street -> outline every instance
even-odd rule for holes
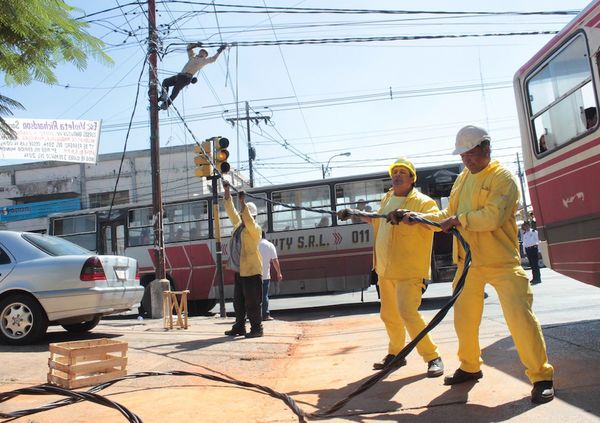
[[[189,330],[164,331],[161,320],[139,320],[129,317],[116,317],[103,320],[97,328],[83,339],[109,338],[128,342],[128,373],[179,370],[225,376],[266,386],[291,396],[302,410],[309,412],[325,409],[344,398],[372,374],[371,365],[386,354],[387,338],[378,314],[377,294],[372,286],[365,294],[362,303],[360,293],[331,296],[273,299],[270,307],[275,320],[264,323],[265,337],[256,339],[228,338],[222,334],[233,322],[232,317],[192,317]],[[492,288],[488,288],[480,334],[484,363],[484,377],[478,382],[449,387],[443,385],[442,378],[430,379],[425,378],[426,366],[414,351],[408,357],[408,363],[337,411],[329,421],[344,422],[489,422],[494,421],[597,422],[600,417],[600,369],[594,365],[600,361],[600,290],[564,277],[548,269],[542,269],[542,283],[534,286],[534,309],[543,327],[550,361],[556,368],[556,399],[548,404],[534,407],[529,398],[530,388],[503,319],[496,294]],[[187,421],[218,422],[293,422],[299,420],[283,402],[249,389],[189,376],[158,376],[121,382],[99,393],[129,408],[145,422]],[[0,346],[3,364],[0,376],[0,392],[45,383],[48,368],[48,343],[80,340],[83,338],[52,327],[43,343],[26,347]],[[117,411],[85,402],[16,419],[17,422],[116,422],[127,421]],[[442,353],[448,375],[458,366],[451,312],[432,334]],[[430,319],[446,301],[450,291],[449,283],[429,286],[421,308],[426,320]],[[53,396],[23,396],[0,404],[0,411],[6,412],[34,407],[59,399]]]

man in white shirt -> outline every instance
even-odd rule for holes
[[[537,284],[541,283],[540,271],[538,259],[539,256],[538,249],[539,240],[537,231],[532,229],[528,221],[522,224],[522,240],[524,249],[530,266],[532,271],[532,277],[531,284]]]
[[[202,69],[207,64],[215,62],[219,56],[226,47],[226,45],[221,45],[218,49],[216,54],[208,58],[208,52],[202,48],[196,56],[193,49],[202,45],[202,43],[187,44],[187,52],[189,59],[180,73],[171,77],[164,79],[162,83],[162,94],[158,101],[164,102],[158,107],[164,111],[170,106],[172,102],[183,88],[191,83],[195,83],[197,79],[193,76]],[[170,87],[174,88],[169,98],[168,91]]]
[[[262,320],[272,320],[268,309],[269,301],[268,295],[271,277],[270,272],[271,263],[272,263],[277,273],[277,280],[282,281],[282,275],[275,246],[271,242],[266,239],[264,230],[262,233],[262,239],[259,244],[259,249],[262,260],[262,281],[263,285],[262,314]]]

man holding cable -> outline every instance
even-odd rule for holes
[[[526,368],[526,375],[532,383],[531,401],[539,404],[549,402],[554,398],[553,379],[554,368],[548,363],[545,343],[540,324],[532,310],[532,293],[528,278],[520,263],[517,225],[515,216],[519,199],[519,189],[514,175],[497,161],[491,159],[490,137],[484,129],[474,126],[466,126],[457,133],[454,154],[459,154],[466,167],[454,183],[447,208],[439,212],[420,214],[424,218],[440,223],[442,230],[447,231],[456,228],[470,246],[472,261],[463,290],[455,304],[454,323],[459,342],[458,353],[460,366],[453,375],[444,379],[446,386],[477,380],[483,377],[481,351],[479,341],[479,331],[483,310],[485,284],[490,283],[497,292],[504,316],[521,361]],[[457,283],[464,267],[465,251],[455,238],[453,257],[458,266],[453,286]],[[393,222],[401,221],[410,225],[419,225],[410,219],[414,213],[399,209],[392,218]]]
[[[228,216],[234,228],[229,244],[229,258],[228,267],[235,271],[234,294],[233,302],[235,315],[235,322],[230,331],[225,331],[225,335],[232,336],[244,336],[248,338],[263,337],[263,331],[261,310],[262,294],[262,261],[259,249],[259,244],[262,238],[262,228],[256,223],[257,208],[254,203],[245,201],[245,194],[242,190],[238,194],[240,212],[236,211],[230,192],[230,184],[223,179],[224,195],[224,205]],[[251,325],[251,331],[247,333],[245,325],[246,315]]]
[[[418,310],[421,303],[424,279],[430,279],[430,269],[434,227],[422,225],[417,226],[393,225],[378,218],[356,215],[359,210],[345,209],[338,212],[338,217],[343,220],[359,217],[363,221],[374,226],[374,252],[373,256],[374,268],[377,274],[381,301],[380,315],[389,336],[388,353],[381,362],[373,363],[374,371],[388,366],[406,344],[406,331],[413,340],[427,325]],[[400,208],[425,213],[439,211],[434,200],[418,191],[415,187],[417,176],[413,163],[403,157],[388,166],[393,188],[382,198],[378,214],[389,214]],[[438,377],[443,374],[444,368],[437,346],[428,333],[416,346],[418,352],[427,364],[427,377]],[[397,360],[392,366],[400,367],[406,364],[406,360]]]

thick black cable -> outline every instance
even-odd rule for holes
[[[130,423],[142,423],[141,418],[122,405],[103,396],[90,391],[75,391],[47,384],[24,388],[4,393],[0,393],[0,403],[20,395],[57,395],[67,397],[68,400],[62,401],[61,405],[56,405],[56,403],[51,403],[35,409],[22,410],[8,413],[0,412],[0,418],[16,418],[52,409],[84,400],[115,409],[125,416]]]
[[[346,404],[353,398],[364,392],[398,368],[398,362],[402,361],[430,331],[440,323],[454,304],[462,291],[471,263],[471,252],[468,244],[456,228],[452,228],[451,233],[458,239],[466,253],[463,270],[454,288],[450,299],[436,314],[422,331],[413,339],[381,370],[376,373],[364,382],[344,399],[339,401],[327,409],[308,414],[307,417],[318,419],[327,417],[337,411]],[[361,212],[357,210],[351,210],[349,215],[364,216],[374,218],[387,218],[387,215],[372,213]],[[415,222],[429,225],[440,228],[440,224],[415,215],[411,220]]]
[[[252,388],[283,401],[298,418],[299,422],[306,422],[306,419],[322,419],[331,417],[337,411],[355,397],[368,390],[378,382],[399,368],[397,363],[404,360],[407,356],[426,335],[441,322],[462,292],[471,263],[471,252],[468,244],[456,228],[452,228],[451,233],[458,239],[466,253],[462,272],[454,288],[450,300],[440,309],[423,330],[402,349],[387,365],[364,382],[346,397],[326,409],[307,413],[300,408],[294,399],[287,394],[278,392],[267,386],[243,381],[234,378],[194,372],[180,371],[158,372],[144,372],[132,374],[96,385],[91,388],[86,392],[70,391],[50,385],[39,385],[35,387],[20,389],[0,394],[0,403],[21,395],[48,395],[52,394],[67,396],[68,398],[35,408],[0,414],[1,418],[16,418],[41,412],[86,400],[117,409],[133,423],[141,423],[141,419],[121,405],[105,398],[96,393],[123,380],[156,376],[193,376],[224,383],[231,384],[246,388]],[[373,218],[386,218],[387,215],[363,212],[356,210],[349,210],[348,215],[363,216]],[[440,224],[415,215],[411,220],[439,228]]]

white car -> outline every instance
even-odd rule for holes
[[[139,306],[144,290],[140,283],[137,263],[135,259],[123,256],[97,255],[77,245],[58,237],[34,233],[7,231],[0,231],[0,342],[17,345],[33,343],[46,333],[48,325],[61,325],[69,332],[85,332],[95,327],[103,316],[130,310]]]

